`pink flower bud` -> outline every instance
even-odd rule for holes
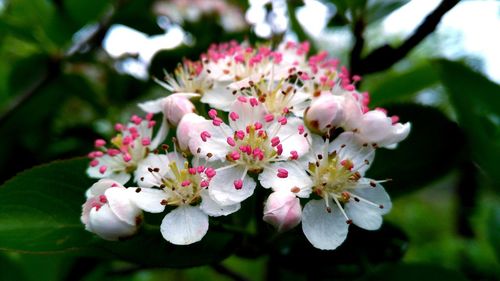
[[[81,220],[87,230],[96,234],[106,240],[116,240],[130,236],[136,233],[142,221],[142,211],[129,200],[129,193],[126,188],[117,182],[109,179],[101,179],[86,191],[87,200],[82,207],[82,211]]]
[[[193,104],[190,100],[185,97],[178,95],[174,94],[167,97],[164,102],[163,107],[163,111],[168,122],[173,125],[177,126],[184,115],[194,112],[195,108]]]
[[[311,106],[306,110],[305,115],[305,122],[309,129],[315,132],[319,132],[323,133],[328,132],[331,128],[340,127],[342,126],[345,118],[344,109],[344,97],[325,93],[311,103]]]
[[[184,151],[188,149],[190,138],[190,136],[194,136],[199,138],[201,133],[199,124],[207,121],[204,118],[194,113],[189,113],[183,116],[178,125],[176,134],[180,149]]]
[[[280,191],[276,192],[273,192],[268,198],[265,204],[263,220],[272,225],[276,228],[278,232],[283,232],[289,230],[298,225],[301,220],[301,208],[299,199],[292,192],[284,191]]]

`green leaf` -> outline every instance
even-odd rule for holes
[[[5,250],[35,253],[60,252],[68,252],[81,255],[112,258],[116,258],[147,266],[178,267],[194,266],[218,262],[230,255],[237,248],[239,238],[232,234],[215,230],[211,230],[200,242],[186,246],[174,246],[163,239],[158,226],[145,225],[139,234],[125,241],[115,242],[105,241],[84,230],[84,225],[80,222],[81,206],[85,200],[84,193],[95,181],[86,177],[85,170],[88,164],[88,159],[74,159],[54,162],[21,173],[0,187],[0,250]]]
[[[66,11],[73,20],[82,26],[97,21],[102,15],[106,8],[110,6],[111,1],[91,0],[64,0],[63,5]]]
[[[391,196],[401,195],[422,187],[443,176],[456,166],[461,156],[465,141],[462,133],[457,124],[451,121],[441,112],[435,108],[413,104],[400,104],[386,107],[391,115],[398,115],[402,122],[410,122],[412,127],[408,138],[399,144],[396,149],[378,149],[373,164],[367,172],[368,177],[376,179],[391,179],[393,180],[384,184]]]
[[[366,77],[362,87],[370,92],[371,102],[372,105],[378,105],[397,100],[404,100],[412,97],[419,92],[435,85],[439,82],[439,78],[434,66],[432,64],[422,63],[402,72],[391,72],[380,74],[376,74]]]
[[[12,280],[21,281],[28,281],[23,271],[13,260],[10,256],[0,252],[0,270],[0,280],[4,280],[8,281]]]
[[[430,281],[464,281],[468,280],[460,273],[449,269],[444,268],[438,265],[410,263],[406,264],[402,263],[400,264],[389,264],[378,268],[360,280],[367,281],[375,280],[394,281],[399,281],[403,280],[408,281],[419,281],[423,280]]]
[[[482,75],[472,70],[461,63],[444,60],[438,60],[435,63],[443,83],[449,95],[457,115],[459,123],[466,133],[472,154],[473,159],[477,162],[487,177],[495,183],[500,183],[500,173],[498,173],[498,159],[500,159],[500,85],[494,83]]]
[[[370,1],[366,13],[366,19],[368,23],[373,23],[385,17],[394,11],[398,9],[409,2],[409,0],[402,0],[382,1]]]
[[[286,233],[279,237],[270,245],[271,249],[271,258],[278,266],[300,273],[311,273],[317,276],[329,276],[333,279],[353,271],[357,274],[364,270],[364,266],[382,264],[388,262],[395,262],[400,260],[405,254],[408,244],[408,238],[404,232],[394,225],[384,222],[383,226],[378,231],[369,231],[359,228],[354,225],[350,226],[348,235],[346,241],[335,250],[320,250],[313,247],[306,239],[300,228],[296,228],[290,232]],[[314,266],[309,267],[304,266],[304,261],[313,261]]]
[[[38,84],[47,77],[49,71],[50,59],[49,55],[43,54],[35,54],[24,58],[18,59],[12,67],[8,79],[8,88],[10,95],[14,96],[30,90]]]
[[[75,160],[61,161],[37,167],[21,173],[13,179],[8,181],[0,187],[0,249],[33,252],[54,252],[74,250],[88,244],[92,237],[90,233],[85,232],[80,221],[81,207],[85,199],[84,191],[94,182],[87,178],[84,172],[88,161],[84,158]]]
[[[488,225],[487,233],[488,239],[490,243],[493,248],[498,260],[500,260],[500,210],[500,206],[496,206],[491,209],[488,219],[487,227]]]

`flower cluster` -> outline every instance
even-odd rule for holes
[[[96,150],[90,153],[91,162],[87,172],[90,177],[101,179],[88,190],[88,199],[83,208],[82,221],[88,229],[105,239],[114,240],[132,235],[142,220],[142,212],[160,213],[169,210],[162,222],[160,229],[164,239],[179,246],[200,241],[209,229],[209,216],[226,216],[239,210],[241,202],[252,196],[255,190],[269,194],[263,209],[263,220],[277,228],[280,233],[301,224],[304,234],[314,247],[321,249],[335,249],[345,240],[350,223],[368,230],[378,229],[382,223],[382,216],[391,210],[391,200],[379,181],[366,178],[365,173],[373,162],[377,148],[393,148],[409,134],[410,123],[400,123],[397,116],[389,116],[383,108],[369,109],[369,93],[361,93],[355,88],[360,76],[352,75],[334,59],[329,58],[326,52],[308,56],[309,44],[288,42],[273,49],[265,45],[257,47],[232,42],[211,46],[198,61],[184,61],[173,74],[167,74],[163,81],[157,82],[170,92],[166,97],[138,104],[145,113],[145,118],[133,116],[127,125],[116,124],[118,135],[109,141],[95,140]],[[176,128],[176,136],[168,147],[166,137],[170,128]],[[153,118],[158,112],[162,115],[158,130]],[[125,188],[122,184],[132,181],[132,187]],[[194,107],[193,102],[199,102],[207,106]]]

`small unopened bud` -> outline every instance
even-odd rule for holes
[[[174,94],[165,98],[163,105],[163,111],[168,122],[173,125],[177,126],[184,115],[194,112],[195,108],[192,102],[188,98],[178,95]]]
[[[106,240],[116,240],[134,235],[137,231],[142,221],[142,211],[131,202],[126,188],[117,182],[109,179],[102,179],[90,187],[86,194],[88,200],[83,204],[82,209],[81,221],[85,224],[85,229],[96,234]]]
[[[176,133],[179,146],[185,152],[188,148],[190,139],[190,135],[200,138],[200,128],[199,124],[206,121],[204,118],[194,113],[185,114],[178,124]]]
[[[311,106],[306,110],[304,118],[306,124],[311,131],[319,133],[324,133],[328,132],[330,128],[337,127],[341,127],[344,120],[344,105],[343,107],[344,97],[325,93],[318,98],[312,101]]]
[[[299,199],[295,195],[294,193],[286,191],[280,191],[276,192],[273,192],[268,198],[265,204],[263,220],[272,225],[276,228],[278,232],[282,232],[287,231],[291,229],[299,224],[301,220],[301,208]]]

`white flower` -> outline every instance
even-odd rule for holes
[[[132,201],[145,211],[155,213],[163,212],[166,205],[176,207],[164,217],[160,229],[163,236],[167,241],[177,245],[186,245],[200,241],[208,230],[208,216],[219,216],[231,214],[240,208],[239,203],[228,206],[219,206],[209,195],[207,189],[216,173],[213,168],[200,165],[189,166],[188,162],[180,153],[172,152],[165,155],[150,154],[139,166],[135,174],[136,179],[140,187],[130,191]]]
[[[293,228],[300,223],[301,219],[301,210],[300,201],[293,192],[287,191],[280,191],[278,192],[273,192],[268,198],[265,204],[263,220],[269,223],[275,227],[278,232],[283,232],[289,230]]]
[[[95,141],[96,150],[88,154],[91,160],[87,173],[91,178],[110,178],[122,184],[126,183],[130,179],[130,175],[136,168],[139,163],[148,155],[149,151],[155,149],[164,139],[168,132],[168,127],[162,125],[154,139],[152,139],[153,129],[155,122],[152,118],[153,114],[149,114],[143,119],[135,115],[131,117],[131,122],[126,126],[119,124],[115,124],[115,129],[120,133],[111,140],[112,147],[106,147],[106,141],[99,139]]]
[[[375,109],[359,115],[357,118],[352,118],[348,123],[347,127],[351,128],[352,131],[356,132],[357,136],[362,142],[367,143],[381,147],[391,148],[395,148],[397,144],[407,137],[411,128],[411,124],[407,122],[403,124],[398,122],[399,118],[396,116],[388,117],[384,109]]]
[[[297,67],[289,63],[290,58],[287,57],[287,61],[283,61],[283,54],[279,51],[272,51],[269,47],[263,46],[256,49],[233,42],[212,46],[204,56],[204,67],[208,73],[208,75],[214,82],[214,90],[209,91],[204,94],[201,101],[208,104],[213,107],[225,111],[229,111],[232,104],[236,98],[236,93],[241,90],[243,95],[256,97],[263,100],[266,95],[270,100],[266,105],[271,113],[281,114],[281,111],[285,108],[292,110],[296,104],[296,111],[300,112],[299,105],[310,96],[302,93],[297,85]],[[281,96],[282,92],[286,92],[289,95]],[[291,82],[291,76],[295,77],[294,82]]]
[[[117,240],[121,238],[125,238],[135,234],[142,221],[142,211],[130,202],[129,195],[126,188],[117,182],[109,179],[101,179],[89,188],[86,193],[87,201],[83,204],[81,220],[85,225],[85,229],[96,234],[102,238],[108,240]]]
[[[380,183],[381,182],[362,177],[374,159],[374,150],[372,146],[360,144],[353,132],[345,132],[340,135],[331,143],[323,141],[319,138],[315,138],[311,153],[299,160],[302,164],[302,169],[297,168],[301,164],[288,162],[275,164],[275,168],[289,170],[288,177],[285,182],[271,172],[260,174],[264,178],[270,178],[267,184],[278,190],[284,187],[294,189],[293,185],[300,189],[312,190],[313,193],[322,198],[321,200],[310,200],[304,207],[302,214],[302,229],[307,238],[317,249],[336,249],[346,238],[349,224],[353,223],[362,228],[369,230],[374,230],[380,228],[382,221],[381,215],[386,214],[391,209],[392,205],[389,197]]]
[[[189,145],[191,152],[212,161],[222,162],[217,170],[217,175],[212,179],[211,186],[209,190],[211,197],[222,205],[229,205],[241,202],[253,194],[256,183],[247,173],[257,174],[272,167],[272,163],[298,158],[308,152],[309,148],[310,138],[304,128],[302,120],[295,118],[288,118],[282,115],[277,117],[267,112],[264,106],[257,99],[240,96],[233,105],[229,114],[229,125],[225,124],[215,111],[208,112],[213,121],[208,120],[198,125],[199,129],[191,134]],[[281,171],[281,177],[286,177],[287,171]]]

